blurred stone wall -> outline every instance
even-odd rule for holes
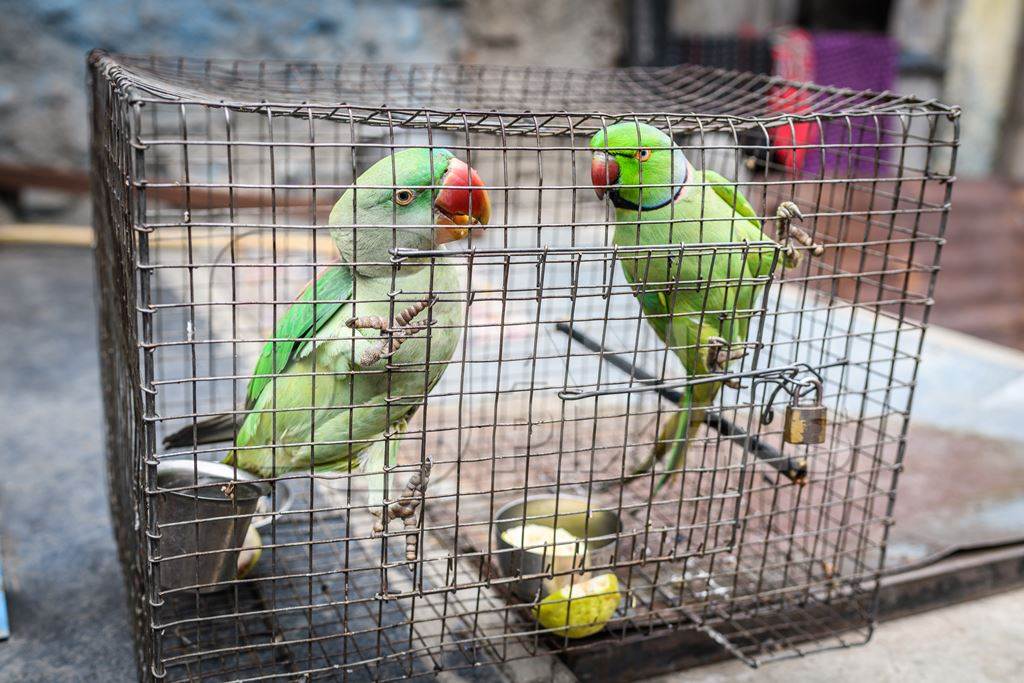
[[[88,50],[98,47],[118,52],[191,56],[374,61],[430,62],[458,60],[462,54],[462,3],[442,0],[349,0],[341,1],[287,0],[252,0],[245,2],[217,2],[197,0],[0,0],[0,161],[52,166],[85,167],[87,138],[85,83],[85,60]]]
[[[944,96],[949,101],[963,106],[957,172],[964,176],[977,176],[992,172],[1002,149],[1007,147],[1008,139],[1020,126],[1020,121],[1012,121],[1014,97],[1024,78],[1017,70],[1018,46],[1024,14],[1024,0],[962,0],[962,6],[953,23]]]
[[[466,4],[466,60],[474,62],[504,64],[534,64],[569,67],[606,67],[615,65],[622,55],[626,39],[626,11],[629,0],[472,0]]]
[[[628,50],[630,25],[641,5],[656,6],[652,0],[125,0],[0,0],[0,162],[79,168],[86,167],[85,54],[95,46],[119,52],[221,57],[313,59],[328,61],[465,62],[604,67],[622,63]],[[1024,0],[893,0],[889,31],[905,50],[944,66],[944,74],[904,74],[896,89],[965,105],[960,169],[967,174],[999,170],[1024,179],[1024,45],[1021,28]],[[672,34],[762,32],[795,21],[799,0],[667,0],[667,27]]]
[[[670,4],[669,21],[670,29],[675,33],[681,35],[704,33],[712,35],[731,35],[746,31],[765,32],[775,28],[793,23],[797,16],[799,0],[731,0],[727,2],[720,0],[672,0]]]
[[[88,50],[98,47],[117,52],[212,57],[313,59],[326,61],[469,62],[582,66],[611,66],[620,56],[624,39],[623,0],[479,0],[246,0],[0,0],[0,158],[0,162],[84,168],[87,163],[87,117],[85,91],[85,60]]]

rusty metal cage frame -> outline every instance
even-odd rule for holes
[[[954,178],[959,110],[936,101],[819,86],[696,66],[590,71],[453,65],[342,65],[114,56],[90,54],[94,217],[111,507],[129,594],[141,677],[164,680],[260,680],[281,675],[390,680],[638,642],[666,629],[701,629],[748,664],[866,642],[870,636],[913,392]],[[324,214],[369,162],[409,146],[447,147],[480,170],[494,197],[495,217],[483,236],[442,252],[389,251],[393,271],[413,257],[468,275],[464,290],[443,293],[467,308],[459,349],[405,432],[387,435],[407,444],[388,477],[400,483],[431,459],[435,474],[416,529],[421,551],[411,570],[402,555],[405,532],[373,533],[350,476],[326,480],[311,469],[266,478],[273,491],[257,572],[223,585],[162,589],[160,540],[170,527],[157,517],[157,465],[169,459],[208,460],[225,451],[197,444],[171,453],[160,442],[171,431],[220,412],[244,416],[243,396],[253,358],[298,289],[333,258]],[[587,139],[602,127],[621,120],[647,122],[669,132],[697,168],[717,168],[748,196],[768,226],[780,201],[795,200],[825,254],[764,277],[745,356],[729,373],[742,387],[722,392],[673,489],[652,497],[653,479],[611,487],[645,453],[688,379],[647,326],[616,262],[629,252],[608,240],[614,215],[590,193]],[[583,497],[588,513],[613,512],[622,522],[609,557],[586,568],[617,572],[627,598],[602,634],[575,641],[540,627],[510,591],[519,578],[499,573],[494,516],[502,503],[548,492]],[[787,400],[777,388],[820,378],[830,419],[829,439],[819,447],[784,444],[775,414]],[[638,248],[639,259],[668,253],[700,259],[766,248],[779,259],[779,244],[767,240]],[[817,160],[816,168],[779,162],[779,149]]]

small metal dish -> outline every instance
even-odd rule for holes
[[[250,524],[257,529],[261,529],[271,523],[275,517],[292,509],[294,502],[292,479],[286,478],[280,478],[274,484],[272,493],[268,492],[259,499],[255,513]],[[200,461],[200,467],[203,471],[213,473],[238,481],[252,481],[260,478],[247,471],[218,461]],[[179,462],[186,462],[191,469],[192,459],[166,460],[162,463]]]
[[[199,592],[214,592],[230,584],[222,583],[236,578],[238,557],[260,498],[269,495],[271,488],[266,482],[251,480],[251,476],[225,464],[181,459],[161,462],[157,467],[158,492],[153,496],[160,531],[159,552],[161,557],[174,558],[159,561],[160,586],[166,590],[199,585]],[[179,491],[165,491],[182,487],[197,487]]]
[[[535,601],[557,590],[570,582],[572,572],[586,572],[587,567],[608,565],[613,551],[612,543],[622,528],[621,519],[615,513],[603,510],[587,512],[588,506],[586,499],[565,495],[540,495],[506,504],[496,513],[494,526],[498,551],[496,555],[500,571],[507,577],[524,577],[513,583],[513,592],[523,601]],[[584,553],[560,554],[524,550],[505,541],[502,536],[506,530],[523,524],[533,524],[564,529],[585,543]]]

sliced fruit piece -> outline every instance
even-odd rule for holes
[[[583,638],[601,631],[613,616],[621,600],[617,576],[612,573],[606,573],[574,585],[564,587],[543,599],[534,609],[535,616],[540,624],[547,629],[554,629],[551,633],[571,638]]]
[[[239,554],[237,561],[237,579],[244,579],[252,570],[258,562],[262,553],[262,543],[260,535],[255,527],[250,525],[248,529],[244,540],[242,549]]]
[[[528,552],[550,556],[570,556],[583,553],[585,544],[572,534],[564,529],[560,528],[531,523],[508,528],[502,535],[502,539],[510,545],[522,548]]]

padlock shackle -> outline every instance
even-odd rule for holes
[[[778,395],[781,391],[785,391],[790,397],[790,405],[797,405],[808,387],[817,393],[819,404],[823,396],[823,387],[821,376],[818,371],[805,363],[800,363],[785,369],[785,373],[779,378],[762,378],[755,381],[755,385],[762,382],[775,384],[775,388],[771,392],[766,401],[761,417],[761,423],[765,425],[770,424],[774,417],[773,406]],[[797,369],[802,369],[811,375],[812,379],[795,379]]]
[[[796,391],[792,393],[792,405],[798,405],[801,399],[808,393],[813,392],[816,398],[816,403],[821,404],[823,397],[823,386],[821,380],[815,377],[809,380],[805,380],[801,381],[802,386]],[[810,389],[810,392],[805,391],[805,389]]]

